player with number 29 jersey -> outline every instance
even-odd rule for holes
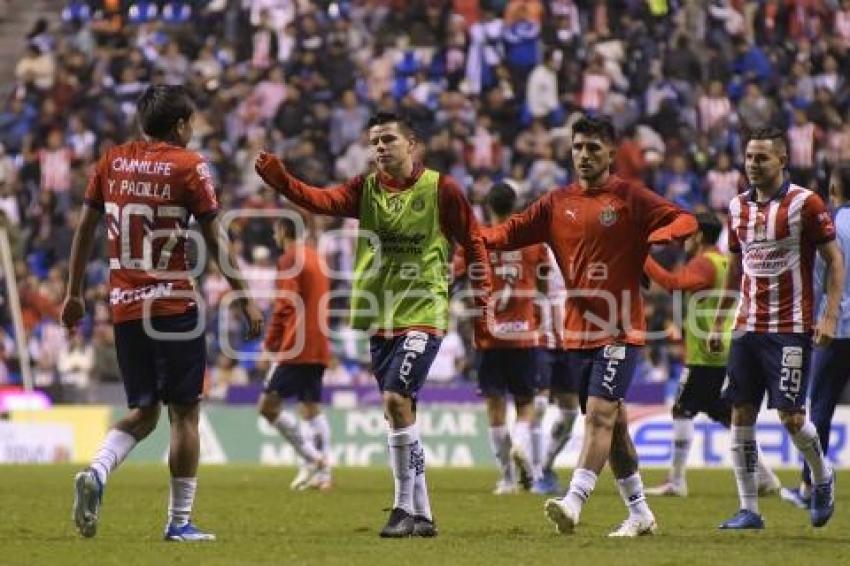
[[[194,307],[186,257],[186,237],[190,215],[199,220],[217,212],[218,205],[208,166],[200,155],[173,144],[161,141],[137,141],[111,148],[100,160],[86,190],[85,201],[91,206],[106,213],[108,254],[110,271],[110,303],[115,323],[143,318],[143,302],[151,299],[150,316],[178,315]]]

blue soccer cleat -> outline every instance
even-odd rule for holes
[[[719,525],[719,529],[726,530],[739,530],[750,529],[759,530],[764,528],[764,522],[762,516],[749,510],[741,509],[731,518]]]
[[[98,515],[103,495],[103,486],[99,478],[92,468],[88,468],[76,474],[74,483],[75,489],[75,497],[73,507],[73,520],[80,535],[86,538],[94,537],[97,529]]]
[[[811,523],[813,527],[822,527],[827,523],[833,514],[835,501],[834,497],[835,485],[835,473],[833,472],[829,481],[814,487],[812,494],[810,512]]]
[[[202,532],[190,521],[184,525],[178,526],[171,524],[167,525],[164,535],[164,540],[174,542],[187,542],[216,541],[215,534]]]
[[[811,505],[811,495],[805,495],[802,493],[800,488],[781,488],[779,495],[781,500],[795,506],[800,509],[810,509]]]
[[[534,482],[532,486],[531,492],[535,494],[546,495],[555,495],[559,494],[561,490],[557,476],[551,469],[544,472],[542,477]]]

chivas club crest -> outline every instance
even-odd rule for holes
[[[618,214],[614,207],[609,204],[601,211],[599,216],[599,220],[602,226],[606,227],[610,227],[616,222],[618,218]]]
[[[425,200],[420,196],[415,198],[412,202],[411,207],[413,211],[418,212],[422,211],[425,207]]]
[[[389,198],[387,203],[387,207],[390,212],[397,213],[401,212],[402,206],[402,201],[398,196]]]

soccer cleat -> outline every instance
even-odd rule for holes
[[[412,515],[400,508],[393,508],[386,524],[380,532],[380,538],[403,538],[411,536],[414,531],[415,521]]]
[[[547,519],[555,525],[557,532],[564,534],[572,534],[579,521],[579,512],[573,509],[562,499],[548,499],[544,505],[544,513]]]
[[[668,480],[658,486],[645,489],[645,494],[651,496],[688,497],[688,490],[686,482],[677,483]]]
[[[207,533],[200,531],[191,521],[181,526],[170,524],[166,527],[164,534],[164,540],[172,542],[191,542],[216,541],[216,536],[211,533]]]
[[[720,524],[718,528],[722,530],[764,529],[764,522],[761,515],[745,509],[741,509],[731,518]]]
[[[811,523],[813,527],[822,527],[829,521],[834,511],[835,499],[834,500],[835,482],[835,474],[833,471],[829,481],[815,486],[812,492],[810,512]]]
[[[424,516],[418,515],[413,517],[414,523],[413,530],[411,534],[415,537],[431,538],[437,536],[438,532],[436,525],[433,519],[429,519]]]
[[[781,488],[779,494],[781,500],[791,504],[800,509],[809,509],[811,505],[811,495],[803,495],[803,494],[800,488]]]
[[[546,495],[560,494],[561,490],[557,475],[551,470],[546,470],[541,478],[534,482],[534,483],[530,491],[535,494]]]
[[[532,468],[531,464],[524,452],[515,446],[511,450],[510,455],[519,474],[518,481],[523,490],[528,491],[531,489],[533,481]]]
[[[332,487],[332,480],[330,472],[327,470],[317,474],[307,482],[305,489],[315,489],[321,491],[329,491]]]
[[[623,521],[617,529],[608,534],[608,537],[617,538],[633,538],[641,536],[653,535],[657,530],[657,524],[654,517],[650,515],[649,517],[630,517]]]
[[[311,476],[311,471],[307,465],[300,466],[297,474],[290,484],[290,489],[298,491],[305,489],[308,482]]]
[[[497,482],[496,486],[493,490],[492,493],[499,496],[504,495],[510,495],[517,494],[519,490],[518,485],[514,482],[508,480],[502,479]]]
[[[99,509],[101,504],[103,493],[103,486],[93,469],[89,468],[78,473],[75,477],[75,498],[73,508],[73,518],[77,529],[80,535],[86,538],[94,537],[96,533]]]

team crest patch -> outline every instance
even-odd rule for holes
[[[618,214],[612,205],[608,204],[600,213],[599,218],[601,225],[605,227],[609,227],[616,223],[618,219]]]
[[[425,207],[425,203],[423,198],[422,197],[418,197],[413,200],[413,201],[411,205],[412,210],[416,212],[418,212],[422,211]]]
[[[397,213],[401,211],[402,207],[402,203],[400,198],[397,197],[388,199],[387,207],[390,212]]]

